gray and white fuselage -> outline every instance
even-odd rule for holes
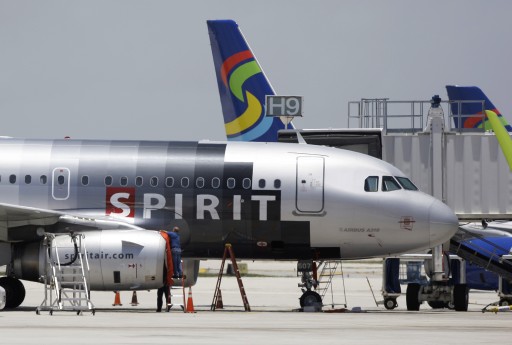
[[[54,211],[60,214],[100,221],[104,220],[152,230],[167,229],[178,224],[182,229],[183,256],[194,258],[220,258],[227,241],[235,245],[237,257],[259,259],[309,259],[336,258],[349,259],[389,255],[431,247],[447,241],[457,230],[457,217],[443,203],[420,191],[401,189],[389,191],[364,191],[367,177],[404,177],[403,173],[386,162],[362,154],[326,147],[279,143],[108,141],[78,140],[36,140],[0,139],[0,201],[5,207],[14,206]],[[39,222],[8,220],[10,212],[2,221],[7,221],[0,229],[0,242],[16,242],[35,240]],[[59,228],[59,222],[48,221],[49,227]],[[64,229],[72,229],[67,221]]]

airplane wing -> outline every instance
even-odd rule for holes
[[[120,220],[104,216],[87,216],[85,217],[78,212],[75,214],[43,209],[0,203],[0,242],[15,242],[30,241],[40,238],[38,232],[38,228],[44,227],[44,230],[50,232],[65,232],[91,230],[112,230],[131,229],[144,230],[144,229],[131,224],[126,223]]]

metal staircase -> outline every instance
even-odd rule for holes
[[[482,235],[460,228],[454,237],[450,241],[450,252],[470,262],[472,262],[484,268],[489,271],[496,273],[505,279],[512,280],[512,260],[504,258],[503,256],[508,256],[509,250],[496,245],[488,240]],[[479,245],[472,242],[473,239],[477,239],[486,245]]]
[[[318,267],[321,267],[320,273],[318,274],[318,278],[317,282],[318,284],[316,290],[322,298],[322,302],[326,300],[324,298],[330,288],[331,294],[331,302],[333,309],[335,304],[334,300],[332,284],[333,277],[338,274],[336,273],[338,268],[341,264],[341,260],[328,260],[320,263]],[[341,275],[344,273],[340,273]],[[345,305],[346,307],[346,300]]]
[[[44,310],[48,310],[51,316],[54,311],[74,311],[79,315],[84,311],[91,311],[94,316],[95,310],[90,298],[90,292],[86,277],[86,271],[89,272],[89,266],[86,248],[82,241],[84,235],[71,233],[69,235],[74,252],[73,254],[69,255],[71,261],[65,262],[61,262],[61,255],[59,255],[59,246],[55,234],[45,233],[44,236],[43,246],[45,250],[45,266],[46,270],[45,274],[42,278],[45,288],[45,297],[42,303],[36,310],[37,315]]]

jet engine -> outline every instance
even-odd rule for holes
[[[105,230],[97,231],[83,232],[84,236],[81,242],[83,247],[81,251],[85,254],[89,267],[86,277],[91,290],[138,290],[155,289],[163,286],[165,267],[165,247],[166,243],[163,237],[156,231],[132,230]],[[14,245],[12,271],[17,278],[32,281],[43,281],[45,274],[50,275],[45,266],[49,267],[49,259],[64,265],[74,262],[77,251],[69,235],[57,235],[47,247],[42,241]],[[199,260],[184,260],[183,267],[183,272],[188,278],[185,282],[187,286],[195,285],[199,269]]]

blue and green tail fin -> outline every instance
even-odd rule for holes
[[[498,118],[508,132],[512,132],[512,128],[494,105],[479,87],[473,86],[459,86],[447,85],[446,87],[449,100],[452,101],[484,101],[484,109],[482,109],[482,104],[477,102],[472,103],[466,102],[457,103],[457,102],[451,104],[451,110],[454,115],[454,123],[456,128],[482,128],[486,130],[490,130],[492,129],[488,120],[487,116],[483,115],[482,110],[492,111],[498,115]],[[460,118],[456,115],[461,114]]]
[[[208,20],[207,22],[222,108],[227,138],[233,141],[255,141],[272,142],[277,141],[277,133],[280,129],[284,129],[285,125],[279,117],[265,117],[265,95],[275,95],[274,91],[238,26],[233,20]]]

